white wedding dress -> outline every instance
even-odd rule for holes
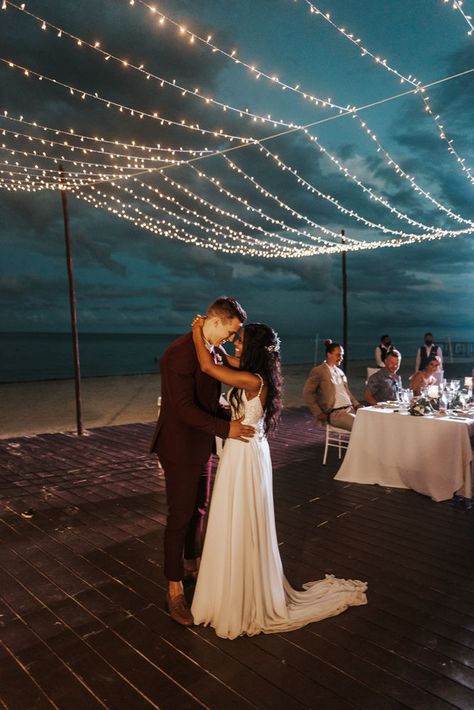
[[[291,631],[307,624],[341,613],[350,606],[366,604],[366,582],[338,579],[328,574],[323,580],[305,583],[303,591],[294,590],[284,576],[277,540],[273,505],[272,468],[269,447],[263,432],[263,408],[259,396],[248,401],[242,391],[242,407],[239,413],[233,411],[233,419],[244,415],[244,423],[256,427],[256,435],[247,443],[232,439],[226,441],[217,470],[200,568],[191,611],[196,624],[212,625],[219,637],[233,639],[242,635]]]

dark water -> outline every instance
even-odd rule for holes
[[[158,372],[158,361],[166,348],[179,334],[99,334],[85,333],[80,335],[81,374],[85,377],[151,373]],[[69,378],[73,376],[71,335],[67,333],[0,333],[0,382],[13,382]],[[309,336],[281,336],[282,364],[311,364],[324,359],[322,340]],[[349,351],[349,360],[366,360],[370,365],[377,342],[369,341],[365,338],[351,337]],[[397,339],[396,343],[405,358],[414,362],[418,341]],[[229,345],[229,353],[234,352]]]
[[[87,333],[80,335],[81,374],[85,377],[146,373],[158,372],[158,361],[166,348],[178,335],[174,334],[95,334]],[[0,382],[12,382],[68,378],[73,377],[71,334],[59,333],[1,333],[0,338]],[[282,355],[285,363],[313,362],[315,347],[315,339],[310,337],[289,337],[282,340]]]

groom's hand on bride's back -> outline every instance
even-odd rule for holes
[[[241,419],[230,421],[230,428],[228,438],[235,439],[246,442],[255,435],[255,431],[254,427],[242,423],[243,417],[239,418]]]

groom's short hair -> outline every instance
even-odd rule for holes
[[[208,306],[207,315],[210,316],[216,316],[224,320],[230,320],[237,317],[242,323],[246,321],[247,315],[245,311],[236,299],[225,296],[221,296]]]

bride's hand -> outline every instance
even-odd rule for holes
[[[205,317],[198,314],[193,318],[192,323],[192,328],[193,330],[198,329],[202,329],[205,321]]]

